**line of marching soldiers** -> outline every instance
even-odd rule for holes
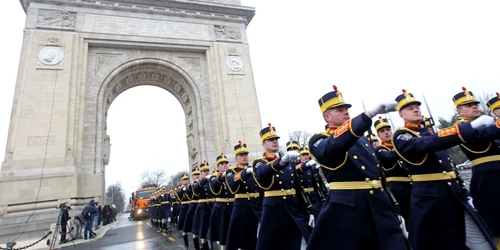
[[[306,241],[308,250],[360,250],[369,249],[392,250],[410,249],[417,250],[496,250],[500,234],[500,148],[497,141],[500,137],[500,121],[482,114],[473,93],[464,88],[452,98],[461,119],[456,125],[435,132],[432,128],[433,121],[424,119],[420,110],[421,102],[405,89],[394,101],[381,103],[352,118],[347,110],[352,106],[345,102],[341,93],[334,85],[334,90],[321,97],[318,102],[327,125],[325,131],[312,136],[307,147],[294,141],[287,142],[287,151],[283,156],[279,151],[278,134],[271,124],[259,131],[265,154],[249,164],[248,149],[242,141],[233,147],[237,166],[229,167],[227,158],[222,154],[216,158],[217,169],[211,174],[209,164],[205,161],[191,172],[193,182],[189,183],[188,175],[181,176],[182,185],[160,199],[155,199],[159,216],[152,216],[156,228],[168,228],[168,215],[173,218],[178,215],[177,229],[182,231],[186,250],[189,246],[188,232],[192,234],[195,249],[214,249],[213,242],[219,242],[221,249],[300,250],[302,238]],[[473,164],[470,192],[464,185],[446,150],[458,145]],[[373,124],[381,143],[371,134],[372,119],[379,115],[397,111],[406,125],[394,131],[387,119],[380,117]],[[486,103],[495,116],[500,117],[500,101],[498,95]],[[162,208],[165,199],[170,199],[173,209]]]

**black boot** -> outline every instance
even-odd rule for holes
[[[211,250],[209,247],[209,243],[208,242],[204,242],[202,245],[203,250]]]
[[[186,234],[184,234],[183,237],[185,247],[188,248],[189,247],[188,240],[188,235]]]
[[[200,248],[199,239],[197,238],[193,238],[194,246],[195,250],[200,250]]]

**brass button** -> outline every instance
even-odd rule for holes
[[[373,156],[376,157],[375,153],[372,153]]]
[[[384,190],[385,189],[381,188],[381,191],[384,192]]]
[[[246,181],[244,181],[242,182],[246,184]]]
[[[453,184],[450,182],[446,183],[450,186]]]
[[[372,190],[370,190],[370,194],[373,195],[374,193],[374,191]]]
[[[247,199],[250,200],[250,198]]]
[[[293,181],[290,182],[293,183]]]
[[[286,196],[283,196],[283,199],[286,199]]]
[[[361,169],[364,170],[367,168],[365,166],[361,166]]]
[[[446,174],[448,172],[444,171],[443,170],[443,174]]]
[[[353,157],[356,161],[358,158],[355,154]]]
[[[282,184],[282,181],[279,181],[279,184]]]
[[[290,175],[293,176],[293,174]]]
[[[442,164],[444,162],[441,160],[439,160],[439,163]]]
[[[365,181],[368,182],[371,180],[369,178],[365,178]]]
[[[276,177],[279,177],[279,174],[276,174]]]
[[[369,147],[369,145],[367,144],[364,145],[367,147]]]

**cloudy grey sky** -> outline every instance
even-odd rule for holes
[[[362,113],[361,99],[368,107],[383,101],[392,100],[405,88],[420,98],[424,92],[434,116],[450,116],[453,110],[451,98],[463,85],[474,92],[493,93],[500,90],[500,1],[326,1],[322,0],[294,1],[275,0],[269,1],[243,0],[243,4],[256,7],[257,14],[248,27],[251,56],[263,125],[271,122],[284,135],[290,130],[306,130],[312,132],[322,130],[324,123],[317,102],[318,98],[332,89],[332,84],[337,85],[347,101],[353,104],[351,115]],[[138,186],[140,173],[145,169],[163,168],[170,174],[187,169],[188,163],[183,112],[179,103],[169,92],[153,87],[138,87],[125,92],[116,99],[109,110],[108,127],[112,145],[110,163],[107,167],[106,177],[107,185],[120,180],[128,194]],[[0,41],[3,56],[0,62],[2,70],[2,82],[0,86],[0,155],[3,159],[16,80],[25,16],[17,0],[3,1],[0,11],[0,27],[4,37]],[[393,112],[392,117],[397,125],[401,125],[397,114]],[[214,159],[207,159],[213,165]]]

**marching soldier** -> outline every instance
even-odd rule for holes
[[[405,224],[408,228],[411,191],[411,181],[409,173],[402,161],[399,160],[400,158],[394,150],[392,142],[393,134],[388,120],[381,117],[373,123],[378,136],[382,144],[375,148],[376,155],[382,169],[388,187],[394,196],[401,215],[407,223]]]
[[[180,203],[178,225],[177,229],[180,231],[183,231],[185,218],[190,204],[190,199],[184,190],[184,189],[189,183],[189,178],[187,174],[184,174],[181,178],[181,184],[177,189],[176,194],[175,192],[176,198]],[[187,246],[187,235],[186,235],[184,240]]]
[[[500,119],[500,94],[497,92],[495,97],[491,98],[487,103],[487,105],[491,112],[494,117],[498,119],[499,117]]]
[[[377,137],[369,131],[368,136],[367,134],[367,139],[369,140],[373,147],[374,148],[378,147],[379,145],[379,141]]]
[[[308,227],[308,221],[312,220],[312,224],[314,220],[314,216],[309,214],[308,210],[311,205],[300,184],[296,171],[295,161],[299,159],[298,144],[294,142],[289,144],[289,148],[295,149],[287,152],[285,156],[281,157],[278,152],[279,148],[278,135],[275,128],[270,123],[269,126],[262,129],[260,133],[263,147],[266,151],[263,157],[258,159],[253,162],[253,169],[248,167],[247,172],[254,172],[255,179],[257,184],[264,192],[263,208],[260,229],[257,242],[257,249],[288,249],[286,250],[300,249],[302,237],[308,242],[310,234]]]
[[[198,200],[196,209],[194,214],[193,227],[193,240],[199,237],[202,244],[202,250],[209,250],[209,245],[207,241],[207,235],[209,228],[209,224],[210,220],[211,210],[208,204],[209,202],[209,189],[208,184],[211,177],[209,164],[205,160],[200,167],[200,180],[194,184],[192,188],[194,193],[198,193]],[[198,249],[195,242],[195,249]]]
[[[196,210],[198,203],[198,199],[199,193],[196,193],[193,187],[199,181],[200,173],[199,169],[195,166],[192,170],[191,177],[192,175],[193,182],[185,187],[183,189],[188,197],[190,201],[189,207],[187,211],[184,223],[183,231],[183,235],[185,242],[186,249],[188,248],[187,239],[187,234],[192,232],[192,228],[194,219],[194,214]],[[193,240],[195,249],[197,250],[200,248],[198,239],[194,233],[193,236]]]
[[[179,212],[180,202],[176,197],[177,187],[172,189],[171,189],[169,193],[171,202],[171,217],[170,215],[172,230],[175,226],[176,228],[177,222],[178,224],[177,217],[179,216]]]
[[[500,236],[500,170],[500,148],[496,146],[496,142],[493,137],[488,140],[483,140],[475,142],[461,143],[460,147],[465,154],[472,163],[472,177],[470,183],[470,193],[473,199],[471,203],[485,221],[494,237],[499,238]],[[465,88],[461,91],[452,98],[459,114],[462,119],[457,124],[470,122],[481,116],[481,111],[478,105],[480,103],[471,92]],[[470,249],[483,249],[488,247],[488,242],[482,238],[483,242],[476,240],[470,242],[477,247]],[[466,228],[468,232],[470,228]]]
[[[220,244],[222,250],[224,250],[228,233],[232,209],[233,207],[234,195],[230,193],[226,186],[226,184],[222,178],[222,174],[228,170],[229,162],[225,155],[222,152],[221,155],[216,157],[217,171],[215,174],[215,178],[212,178],[209,184],[209,186],[215,198],[215,202],[214,206],[210,220],[210,229],[211,241],[214,242],[218,241]]]
[[[325,132],[314,135],[309,141],[309,149],[317,163],[321,165],[324,175],[329,183],[329,190],[328,201],[324,204],[307,246],[307,250],[328,250],[333,248],[354,250],[369,249],[399,250],[408,248],[396,213],[393,209],[392,204],[382,188],[381,178],[374,150],[370,143],[363,134],[370,129],[372,122],[371,117],[395,110],[394,103],[381,104],[351,119],[347,110],[352,106],[345,102],[340,91],[334,85],[334,91],[327,93],[318,101],[325,120],[330,126]]]
[[[305,145],[299,149],[300,159],[301,163],[296,166],[297,171],[303,190],[307,193],[312,206],[311,205],[310,212],[314,218],[318,218],[319,213],[321,209],[322,205],[326,199],[328,193],[319,173],[320,166],[316,164],[316,162],[310,158],[309,150]]]
[[[402,94],[396,97],[397,106],[400,116],[405,121],[405,127],[396,130],[393,137],[394,149],[405,162],[405,165],[411,173],[412,185],[411,205],[409,224],[410,240],[413,250],[451,249],[456,250],[466,249],[465,224],[464,210],[466,216],[471,215],[475,220],[477,225],[482,225],[479,218],[467,200],[466,190],[461,187],[446,149],[464,142],[472,142],[478,139],[474,130],[487,125],[486,119],[477,119],[469,123],[464,123],[440,130],[438,134],[431,135],[427,129],[421,126],[422,118],[420,107],[421,102],[417,101],[413,95],[403,90]],[[490,235],[485,235],[485,239],[490,239]],[[490,241],[491,248],[496,249]]]
[[[227,240],[227,249],[231,250],[239,248],[245,250],[252,250],[256,249],[257,241],[257,234],[259,223],[261,222],[262,206],[262,199],[260,195],[260,189],[257,184],[248,165],[248,150],[247,145],[240,141],[234,148],[235,159],[237,163],[236,167],[228,169],[221,177],[225,179],[226,186],[231,194],[233,194],[235,198],[228,231]]]

